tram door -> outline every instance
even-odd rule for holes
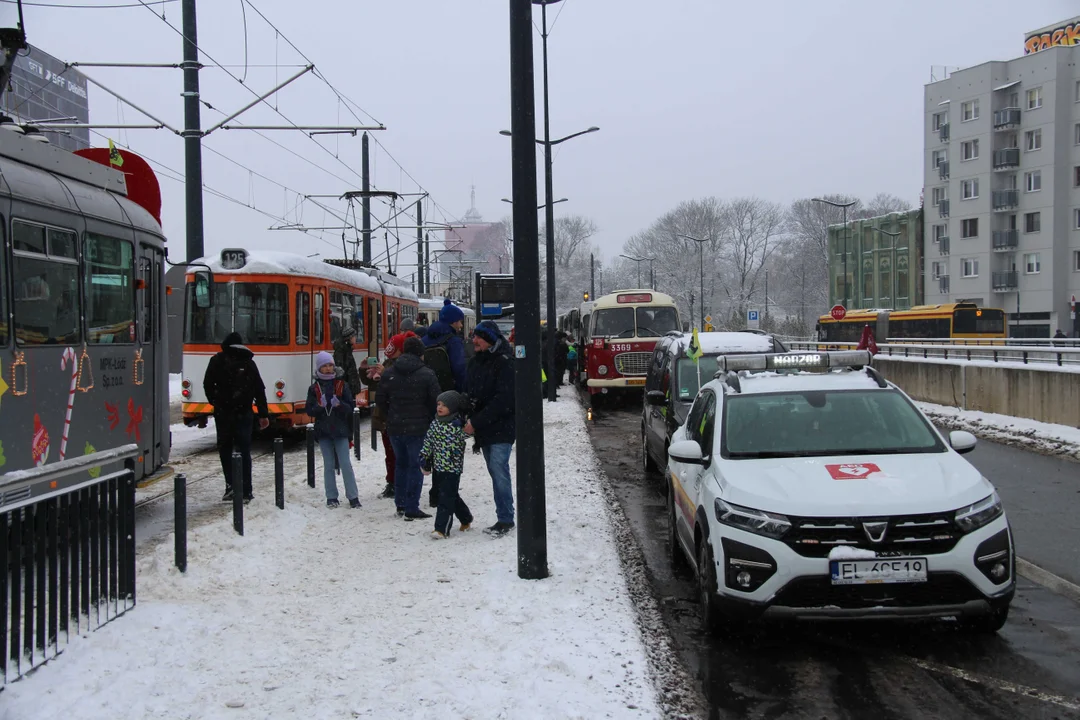
[[[137,420],[139,447],[143,455],[143,472],[148,475],[164,464],[168,456],[168,438],[163,436],[168,425],[168,377],[165,366],[168,356],[164,335],[163,318],[164,302],[160,296],[163,291],[162,252],[156,248],[143,244],[139,250],[137,286],[139,314],[139,345],[133,370],[132,412]]]

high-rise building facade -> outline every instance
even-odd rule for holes
[[[87,79],[83,74],[31,44],[27,51],[17,56],[13,65],[9,91],[5,87],[0,106],[0,111],[22,124],[37,121],[67,122],[85,125],[89,123],[88,95]],[[84,127],[62,131],[46,131],[45,135],[51,143],[67,150],[78,150],[90,147],[90,130]]]
[[[927,304],[965,300],[1006,310],[1011,337],[1046,338],[1059,329],[1070,335],[1080,334],[1080,322],[1070,315],[1075,296],[1080,295],[1080,44],[1069,44],[1080,31],[1080,18],[1029,34],[1024,45],[1028,54],[1010,61],[992,62],[954,72],[949,77],[924,87],[925,297]]]
[[[923,303],[924,289],[921,269],[924,245],[922,220],[923,214],[919,208],[908,211],[849,221],[847,225],[839,224],[828,227],[830,286],[830,305],[842,304],[851,309],[907,309]]]

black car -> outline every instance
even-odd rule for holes
[[[717,370],[716,357],[733,354],[789,352],[787,348],[778,340],[767,334],[741,332],[710,332],[698,333],[703,352],[698,362],[686,356],[693,334],[684,332],[670,332],[657,342],[646,378],[641,430],[642,465],[646,474],[667,467],[667,449],[673,432],[684,422],[700,386],[712,380]]]

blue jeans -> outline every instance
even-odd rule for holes
[[[498,522],[514,524],[514,509],[509,460],[513,443],[496,443],[483,446],[482,450],[489,473],[491,477]]]
[[[342,475],[347,498],[351,500],[358,497],[358,492],[356,484],[349,451],[349,440],[345,438],[320,438],[319,445],[323,461],[324,484],[327,500],[338,500],[338,494],[335,476],[335,467],[339,465]],[[337,463],[334,462],[336,453]]]
[[[419,458],[424,439],[424,435],[389,435],[395,456],[395,503],[398,509],[402,509],[409,513],[420,513],[419,505],[423,482],[423,476]]]

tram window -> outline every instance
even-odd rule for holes
[[[7,282],[6,263],[3,252],[0,252],[0,344],[6,345],[9,337],[8,326],[7,295],[8,295]],[[0,217],[0,238],[2,238],[4,224]]]
[[[215,282],[212,287],[214,295],[212,307],[201,308],[197,306],[195,295],[195,283],[187,283],[185,297],[185,343],[198,344],[220,344],[233,328],[232,321],[232,310],[231,287],[230,283]]]
[[[321,346],[324,342],[324,330],[325,326],[324,309],[324,294],[318,291],[315,295],[314,303],[315,313],[314,342],[316,346]]]
[[[330,339],[332,343],[337,341],[340,338],[342,329],[342,313],[343,297],[341,292],[336,290],[330,290],[330,321],[331,325],[330,334]]]
[[[378,349],[384,346],[383,334],[382,311],[382,303],[378,300],[372,300],[369,307],[373,308],[372,313],[372,321],[376,330],[375,333],[375,339]]]
[[[396,303],[387,302],[387,310],[388,326],[390,334],[395,334],[398,330],[397,314],[398,306]]]
[[[354,306],[354,300],[352,295],[342,294],[341,319],[341,326],[343,331],[350,328],[354,328],[355,313]]]
[[[131,326],[134,321],[133,296],[133,248],[130,242],[87,232],[84,241],[87,340],[91,343],[128,343],[132,341]]]
[[[258,283],[235,283],[233,326],[247,342],[259,345],[287,344],[289,340],[288,289],[285,284]]]
[[[310,295],[306,292],[297,292],[296,297],[296,345],[308,345],[310,336]]]
[[[154,335],[154,315],[153,311],[154,299],[154,281],[152,269],[152,260],[148,257],[143,257],[138,260],[139,268],[139,275],[143,282],[143,286],[139,293],[141,297],[141,315],[140,320],[142,327],[142,343],[147,344],[152,344]]]
[[[362,296],[353,296],[352,299],[354,309],[353,314],[354,327],[356,331],[354,342],[357,345],[366,345],[365,322],[363,306],[364,304]]]
[[[79,270],[75,245],[76,233],[13,220],[12,225],[14,250],[12,276],[17,279],[14,288],[15,335],[20,344],[53,344],[78,342],[81,338],[81,298],[79,290]]]

